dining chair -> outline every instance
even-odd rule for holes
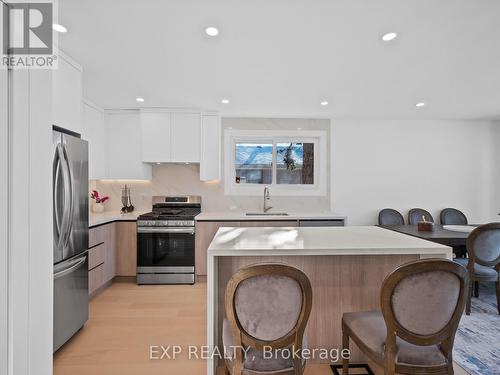
[[[421,208],[414,208],[409,210],[408,215],[408,221],[410,225],[416,225],[419,223],[418,222],[422,221],[422,218],[425,218],[425,221],[431,222],[435,222],[432,216],[428,211]]]
[[[470,277],[468,295],[466,307],[466,314],[470,316],[473,290],[476,289],[476,296],[477,298],[478,284],[481,282],[495,282],[496,287],[497,305],[498,312],[500,315],[500,223],[490,223],[478,227],[472,231],[468,237],[466,242],[468,258],[455,258],[455,262],[467,268]]]
[[[453,374],[453,346],[455,334],[464,309],[467,291],[468,275],[466,269],[449,260],[435,259],[431,260],[419,260],[400,266],[384,279],[381,291],[381,311],[355,312],[345,313],[342,319],[343,349],[348,349],[350,339],[374,362],[383,367],[385,375],[404,374]],[[343,374],[349,374],[349,359],[343,359]]]
[[[303,272],[295,268],[280,264],[260,264],[243,268],[233,275],[226,287],[225,300],[226,318],[223,322],[223,342],[226,360],[226,370],[232,375],[261,375],[270,374],[291,375],[302,375],[305,365],[305,360],[284,354],[283,349],[296,350],[300,353],[304,346],[304,333],[312,306],[312,291],[309,279]],[[263,350],[265,346],[271,349],[272,353],[278,353],[270,358],[264,355]]]
[[[457,209],[453,208],[446,208],[441,211],[440,216],[440,221],[442,225],[468,225],[468,220],[465,214],[461,211]],[[458,257],[465,258],[467,251],[466,246],[460,245],[462,246],[454,246],[453,251]]]
[[[466,215],[461,211],[457,209],[453,208],[446,208],[441,211],[440,216],[440,221],[442,225],[467,225],[468,221]]]
[[[405,224],[404,219],[404,218],[400,212],[396,210],[389,208],[385,208],[379,212],[378,221],[379,225],[386,226],[403,225]]]

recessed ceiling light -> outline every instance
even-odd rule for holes
[[[141,97],[137,97],[136,100],[137,102],[141,102],[141,103],[145,101],[145,99]]]
[[[417,107],[424,107],[425,105],[425,103],[423,102],[419,102],[414,105]]]
[[[227,99],[222,99],[221,102],[223,104],[229,104],[229,100]]]
[[[67,28],[64,26],[60,24],[53,24],[53,30],[54,30],[61,33],[65,33],[67,32]]]
[[[218,35],[219,31],[217,28],[213,27],[207,27],[205,30],[206,34],[209,36],[213,37]]]
[[[321,101],[320,104],[322,106],[326,106],[330,103],[327,101]]]
[[[396,32],[388,32],[390,33],[386,33],[380,38],[384,41],[391,41],[395,39],[398,35]]]

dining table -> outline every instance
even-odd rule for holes
[[[419,231],[417,225],[399,225],[381,226],[381,227],[401,233],[427,240],[455,248],[462,248],[466,246],[466,241],[471,231],[479,225],[448,225],[434,224],[434,231]]]

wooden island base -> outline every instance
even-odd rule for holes
[[[317,348],[334,349],[342,349],[341,319],[344,312],[380,310],[380,291],[383,280],[395,268],[405,263],[419,259],[418,255],[391,255],[355,256],[343,255],[341,256],[270,256],[260,257],[254,256],[222,257],[218,258],[218,345],[222,348],[222,332],[220,331],[225,314],[224,307],[224,296],[226,283],[236,271],[245,266],[258,263],[278,262],[292,266],[301,270],[309,277],[313,292],[313,305],[306,331],[308,345],[309,349]],[[365,356],[351,343],[351,355],[354,362],[367,360]],[[328,360],[313,359],[309,363],[328,363]]]

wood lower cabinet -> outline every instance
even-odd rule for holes
[[[116,248],[116,276],[136,276],[137,258],[137,235],[136,222],[115,222]]]
[[[111,223],[103,226],[106,227],[105,234],[105,241],[104,243],[105,247],[104,268],[103,283],[110,281],[116,276],[116,265],[117,261],[116,256],[116,237],[115,235],[116,231],[116,227],[115,223]]]
[[[90,295],[97,291],[104,283],[104,263],[94,268],[89,271],[89,293]]]
[[[88,269],[91,270],[100,265],[104,264],[105,260],[105,255],[106,247],[104,243],[100,243],[100,244],[88,250]]]
[[[221,227],[239,227],[241,223],[237,222],[222,221],[215,222],[204,221],[200,222],[196,222],[195,233],[195,271],[197,275],[207,275],[207,250],[217,231]]]
[[[89,229],[89,294],[92,294],[109,282],[116,276],[136,276],[136,250],[137,252],[136,226],[136,222],[114,222]]]

